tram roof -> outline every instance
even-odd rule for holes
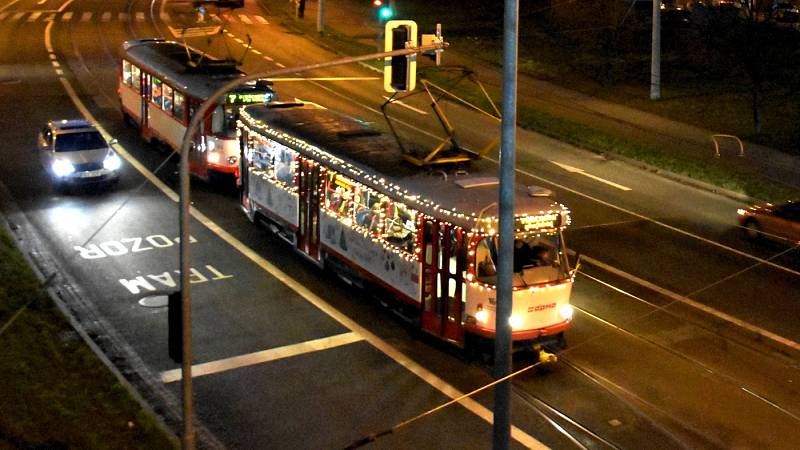
[[[163,80],[192,96],[205,99],[226,83],[245,74],[227,61],[220,60],[193,48],[174,41],[169,41],[161,39],[139,39],[126,41],[122,45],[122,54],[124,58],[149,71],[158,73]],[[197,67],[193,67],[189,62],[197,63],[203,60]]]
[[[413,207],[427,214],[447,218],[451,222],[470,228],[474,227],[476,217],[498,217],[497,205],[499,185],[497,181],[498,166],[494,163],[483,159],[470,162],[465,173],[449,170],[419,168],[402,158],[402,150],[393,137],[359,120],[309,104],[247,105],[240,116],[243,123],[256,131],[318,160],[327,153],[341,159],[334,162],[340,172],[353,179],[388,194],[404,192],[406,197],[413,196],[418,200]],[[568,209],[549,197],[534,196],[533,192],[542,192],[541,188],[519,184],[515,188],[515,215],[519,216],[557,213],[563,216],[562,227],[568,223]],[[304,143],[322,150],[322,154],[304,145]],[[288,136],[302,140],[293,142]]]

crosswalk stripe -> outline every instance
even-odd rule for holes
[[[1,13],[0,14],[0,21],[1,21],[7,17],[9,13],[5,12]]]
[[[137,22],[141,22],[145,21],[145,16],[144,12],[136,12],[135,17],[135,18]]]
[[[92,12],[84,12],[81,16],[80,22],[86,22],[90,20],[93,14]]]
[[[39,18],[42,14],[41,12],[32,12],[30,16],[28,17],[27,22],[33,22]]]
[[[66,12],[62,15],[61,20],[64,22],[70,21],[73,15],[73,12]]]
[[[46,22],[51,22],[55,20],[55,13],[51,13],[43,20]]]
[[[237,22],[236,17],[230,14],[224,14],[223,16],[225,20],[232,23],[236,23]]]
[[[211,19],[217,22],[221,22],[221,18],[216,14],[212,13],[208,16],[212,18]]]
[[[269,22],[263,17],[259,15],[254,15],[255,20],[261,24],[269,24]]]
[[[23,12],[18,12],[13,15],[11,19],[12,21],[16,21],[20,19],[25,13]]]
[[[252,21],[245,15],[239,15],[239,19],[242,20],[240,21],[246,24],[252,24]]]
[[[111,13],[109,12],[104,12],[101,17],[101,21],[103,22],[107,22],[109,21],[111,17]]]
[[[128,21],[128,14],[123,12],[119,12],[121,13],[118,13],[118,20],[124,22]]]

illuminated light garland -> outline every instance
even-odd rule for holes
[[[237,132],[240,136],[242,127],[255,135],[262,137],[270,136],[284,143],[288,143],[312,156],[311,160],[325,161],[357,182],[356,179],[362,179],[374,185],[372,187],[385,196],[381,191],[388,192],[390,196],[396,197],[420,209],[428,209],[444,217],[450,217],[463,220],[468,223],[475,222],[474,229],[492,235],[496,234],[496,225],[499,220],[495,217],[483,217],[478,220],[477,214],[460,212],[454,208],[445,209],[433,201],[411,193],[399,186],[388,181],[382,176],[370,174],[359,167],[287,133],[274,129],[264,122],[256,119],[243,108],[240,111]],[[526,233],[538,233],[537,236],[546,235],[551,235],[571,224],[571,218],[568,207],[556,202],[560,209],[541,211],[535,214],[515,214],[515,222],[523,223],[527,222],[540,223],[543,217],[550,218],[555,215],[561,218],[557,221],[552,219],[552,227],[538,229],[534,232],[516,227],[516,231]],[[456,225],[448,221],[447,225]]]

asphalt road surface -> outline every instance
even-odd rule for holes
[[[747,242],[735,226],[737,202],[588,154],[526,131],[519,134],[518,179],[551,189],[573,211],[573,227],[567,234],[569,248],[586,256],[572,296],[577,312],[568,347],[548,370],[527,371],[514,379],[514,445],[562,448],[796,448],[800,445],[798,387],[800,262],[797,251],[781,245]],[[101,346],[124,356],[113,359],[173,427],[180,397],[179,368],[167,358],[166,309],[141,305],[146,294],[176,287],[177,280],[177,205],[172,198],[176,182],[174,158],[143,143],[121,120],[116,93],[119,45],[126,39],[169,35],[180,11],[146,1],[107,2],[103,1],[28,0],[0,2],[0,96],[0,180],[19,211],[13,219],[34,236],[91,314],[82,317]],[[195,182],[192,254],[195,394],[202,446],[237,448],[341,448],[365,436],[382,431],[492,381],[488,365],[465,359],[458,351],[419,334],[365,293],[356,291],[296,256],[290,247],[246,219],[232,189]],[[120,184],[113,189],[55,192],[34,154],[36,133],[47,120],[81,116],[83,106],[118,141],[127,154]],[[284,28],[281,19],[251,3],[227,19],[225,39],[232,52],[242,56],[248,33],[253,39],[243,68],[250,72],[328,60],[335,57]],[[491,390],[410,423],[369,445],[375,448],[488,448],[491,444]],[[307,75],[331,80],[275,82],[280,98],[311,101],[383,126],[380,108],[384,95],[378,73],[362,66],[345,66]],[[441,134],[424,95],[407,97],[394,115],[404,136],[428,143]],[[451,104],[446,107],[464,145],[479,148],[489,140],[497,122]],[[190,38],[191,44],[225,56],[221,39]],[[518,354],[514,366],[522,369],[532,362],[531,354]]]

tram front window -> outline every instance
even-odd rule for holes
[[[558,236],[549,237],[519,237],[514,241],[513,258],[513,269],[514,273],[513,282],[513,287],[523,287],[556,281],[564,277],[558,250]],[[497,239],[484,238],[479,243],[476,249],[477,280],[489,284],[496,284],[496,261],[498,260]]]

